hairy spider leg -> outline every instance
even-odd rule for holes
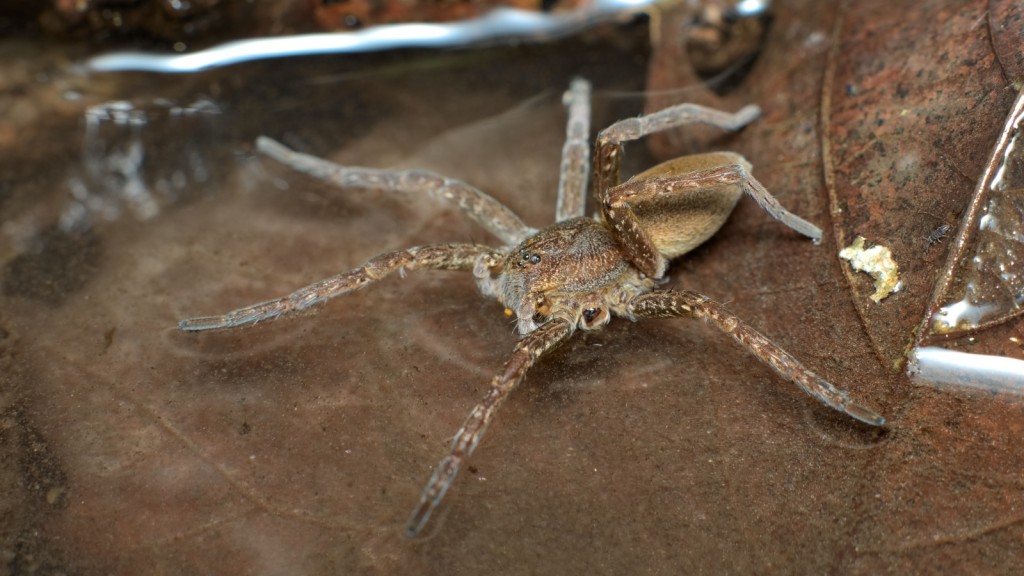
[[[637,318],[663,318],[687,316],[706,319],[731,336],[785,378],[795,383],[823,403],[856,419],[874,426],[883,426],[884,418],[873,410],[850,400],[846,392],[838,389],[808,369],[793,357],[718,303],[700,294],[689,291],[655,291],[636,296],[627,303],[627,310]]]
[[[459,208],[472,220],[500,239],[503,244],[517,244],[536,231],[524,224],[516,214],[499,202],[480,190],[463,182],[445,177],[430,171],[420,170],[397,171],[357,167],[345,167],[323,159],[293,151],[269,137],[261,136],[256,141],[258,151],[296,170],[344,187],[385,189],[408,193],[424,193],[447,200]]]
[[[620,183],[620,166],[624,142],[638,139],[644,136],[688,124],[701,123],[732,131],[739,130],[760,116],[760,108],[756,105],[747,105],[734,114],[692,104],[679,104],[648,115],[619,121],[599,132],[595,142],[594,153],[594,189],[595,199],[600,206],[603,202],[606,192]]]
[[[590,149],[589,145],[591,110],[591,82],[581,78],[576,78],[571,82],[570,89],[562,99],[569,105],[568,119],[566,131],[566,140],[563,144],[556,212],[556,223],[585,215],[586,191],[590,167]]]
[[[182,320],[178,325],[181,330],[194,331],[233,327],[306,309],[318,303],[372,283],[401,268],[472,271],[480,259],[489,260],[496,266],[503,256],[489,247],[473,244],[443,244],[439,245],[429,245],[378,255],[359,268],[321,281],[301,289],[285,297],[236,310],[223,315]]]
[[[406,535],[411,537],[417,534],[423,527],[451,484],[463,460],[472,453],[496,412],[512,390],[522,381],[527,371],[540,357],[566,341],[575,332],[575,323],[558,316],[523,337],[502,369],[493,379],[489,390],[482,401],[472,411],[462,427],[455,435],[448,455],[438,465],[423,492],[419,503],[411,515],[407,524]]]
[[[602,204],[605,217],[632,260],[644,273],[656,277],[660,276],[666,263],[631,208],[629,203],[642,201],[660,196],[693,193],[697,191],[731,185],[738,186],[772,216],[787,226],[819,243],[822,235],[821,229],[787,210],[750,174],[745,166],[746,162],[741,155],[729,152],[714,153],[734,163],[683,174],[648,179],[632,180],[608,190]]]

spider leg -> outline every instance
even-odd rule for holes
[[[179,323],[179,330],[194,331],[233,327],[306,309],[318,303],[372,283],[400,268],[455,270],[471,271],[477,263],[500,255],[489,247],[472,244],[424,245],[403,251],[390,252],[374,257],[361,267],[321,281],[301,289],[286,297],[239,309],[220,316],[203,317],[184,320]]]
[[[460,208],[467,216],[500,239],[505,244],[517,244],[536,231],[524,224],[516,214],[499,202],[473,186],[424,170],[395,171],[358,167],[345,167],[317,157],[293,151],[269,137],[261,136],[256,142],[259,151],[296,170],[344,187],[386,189],[409,193],[425,193],[443,198]]]
[[[709,320],[745,347],[787,379],[795,383],[823,403],[856,419],[874,426],[883,426],[884,418],[873,410],[850,400],[846,392],[838,389],[805,367],[797,360],[721,305],[698,293],[687,291],[656,291],[635,296],[627,305],[627,311],[637,318],[659,318],[689,316]]]
[[[750,196],[772,216],[787,226],[819,243],[822,235],[821,229],[785,209],[748,171],[745,160],[739,154],[720,152],[713,155],[733,163],[685,173],[655,178],[631,180],[607,191],[602,206],[605,217],[628,252],[631,259],[646,275],[659,276],[664,266],[662,257],[629,204],[666,195],[678,195],[727,186],[737,186]]]
[[[623,149],[623,143],[651,134],[687,124],[698,123],[711,125],[727,130],[738,130],[751,122],[759,116],[760,108],[754,104],[746,106],[734,114],[692,104],[679,104],[649,115],[619,121],[599,132],[595,142],[594,157],[595,197],[599,205],[603,203],[606,192],[619,184],[619,171]]]
[[[575,331],[575,324],[564,318],[556,317],[525,336],[517,345],[503,368],[493,379],[489,390],[482,401],[472,411],[462,427],[455,435],[448,455],[438,465],[423,492],[419,503],[407,522],[406,535],[410,537],[416,535],[423,527],[451,484],[463,460],[472,453],[497,410],[510,393],[522,380],[529,368],[543,355],[567,340]]]
[[[570,88],[563,99],[569,105],[569,116],[566,131],[566,140],[563,144],[556,214],[556,223],[585,215],[586,191],[589,168],[589,143],[591,108],[590,102],[591,84],[585,79],[577,78],[572,81]]]
[[[617,207],[631,201],[639,201],[661,195],[685,193],[691,191],[728,185],[738,185],[773,217],[794,230],[818,242],[823,234],[821,229],[785,209],[749,172],[743,164],[738,162],[708,169],[654,179],[630,181],[609,190],[605,202]],[[743,160],[740,155],[721,151],[718,155]]]

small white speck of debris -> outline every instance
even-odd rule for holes
[[[819,44],[824,41],[826,37],[825,34],[819,31],[815,31],[809,35],[804,44],[806,46],[811,46]]]
[[[839,257],[848,260],[854,269],[866,272],[875,278],[875,293],[869,297],[877,303],[892,293],[899,290],[902,285],[898,277],[899,268],[892,256],[890,249],[880,245],[864,249],[865,239],[859,235],[851,245],[839,251]]]

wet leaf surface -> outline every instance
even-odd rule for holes
[[[1010,572],[1019,555],[1020,513],[1017,506],[1022,456],[1017,443],[1022,402],[1018,396],[992,390],[916,387],[902,374],[908,352],[930,302],[951,241],[928,246],[928,237],[945,222],[955,226],[966,210],[1019,87],[1020,40],[1006,40],[1019,30],[1020,7],[1013,3],[931,2],[905,7],[878,2],[837,6],[789,4],[776,10],[773,32],[743,88],[722,99],[706,94],[696,96],[731,109],[752,100],[766,108],[761,138],[737,148],[753,160],[757,177],[788,204],[811,203],[807,213],[830,219],[833,237],[824,243],[824,261],[798,261],[759,280],[784,285],[818,272],[830,280],[811,296],[807,287],[792,292],[796,308],[806,307],[809,298],[821,301],[818,313],[807,311],[808,324],[847,326],[848,343],[830,342],[821,354],[837,365],[846,349],[869,354],[859,366],[845,365],[839,383],[886,406],[891,435],[865,458],[861,484],[831,485],[827,491],[863,501],[865,513],[838,550],[847,569],[862,573],[911,570],[922,571]],[[901,291],[875,304],[873,280],[832,257],[859,236],[891,249],[900,269]],[[962,351],[1021,358],[1016,320],[948,345]],[[689,74],[670,63],[680,55],[669,50],[655,55],[651,91],[674,85]],[[754,250],[723,261],[723,267],[746,270],[769,257]],[[670,156],[692,146],[670,136],[658,140],[659,155]],[[820,335],[804,330],[794,334],[794,350],[823,345]],[[738,289],[731,305],[737,309],[754,299],[752,289]],[[846,518],[849,504],[819,510],[825,517]],[[653,97],[649,109],[665,105]]]
[[[580,335],[539,365],[504,407],[423,538],[409,542],[399,532],[453,434],[517,340],[499,303],[480,298],[469,277],[440,272],[395,277],[327,304],[322,311],[232,331],[189,335],[174,328],[182,317],[219,313],[276,296],[362,263],[379,252],[426,243],[492,239],[437,202],[374,192],[338,191],[252,156],[251,141],[264,132],[296,148],[348,164],[428,168],[478,185],[537,227],[551,221],[565,117],[558,98],[574,74],[596,83],[595,127],[639,112],[641,100],[612,98],[609,91],[641,89],[645,63],[629,32],[520,51],[497,51],[467,67],[316,84],[353,60],[249,65],[185,79],[135,75],[95,78],[74,106],[22,75],[40,110],[30,150],[0,139],[9,159],[0,180],[16,183],[3,204],[5,273],[39,231],[67,213],[70,177],[92,182],[80,166],[86,108],[124,98],[151,112],[147,145],[171,152],[146,157],[145,173],[174,185],[174,166],[188,168],[188,156],[174,153],[176,140],[218,159],[204,184],[188,171],[180,196],[160,196],[160,214],[140,223],[128,207],[115,222],[94,221],[98,271],[54,302],[5,291],[0,306],[1,444],[5,493],[1,548],[9,571],[48,568],[85,573],[365,573],[863,573],[927,571],[1012,572],[1020,556],[1021,404],[1016,397],[914,387],[898,365],[923,314],[946,243],[921,251],[936,222],[916,209],[954,217],[966,202],[1013,96],[990,48],[1012,45],[979,17],[1009,12],[999,4],[928,4],[914,18],[880,3],[839,10],[823,3],[778,5],[761,54],[745,80],[724,97],[692,90],[678,96],[731,109],[756,101],[765,116],[737,135],[698,130],[653,141],[657,156],[699,147],[736,149],[753,162],[755,174],[788,208],[827,229],[822,246],[814,246],[744,199],[720,234],[672,266],[671,285],[701,291],[722,302],[830,381],[888,416],[882,434],[815,403],[708,324],[683,320],[631,323],[618,318],[603,332]],[[892,248],[907,288],[875,305],[869,276],[850,273],[836,254],[858,234]],[[204,93],[224,111],[186,126],[156,112],[156,97],[191,103]],[[650,89],[679,88],[691,75],[666,43],[653,55]],[[626,157],[635,173],[655,161],[635,145]],[[356,58],[367,69],[423,54]],[[105,138],[129,143],[131,132],[113,130]],[[977,59],[971,74],[959,71],[967,57]]]

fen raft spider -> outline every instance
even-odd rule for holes
[[[497,298],[516,315],[520,340],[480,404],[476,406],[454,438],[449,453],[436,468],[408,522],[405,533],[410,537],[420,532],[452,482],[461,464],[473,451],[499,407],[539,358],[569,339],[576,330],[599,330],[615,315],[630,319],[690,316],[712,322],[780,374],[829,406],[875,427],[885,422],[877,412],[857,403],[716,302],[696,292],[655,289],[665,281],[666,263],[703,243],[721,227],[744,192],[776,219],[818,243],[822,230],[784,209],[750,173],[751,165],[738,153],[718,152],[681,157],[660,164],[620,185],[619,168],[624,142],[694,122],[737,131],[758,117],[761,109],[751,104],[732,114],[691,104],[677,105],[646,116],[619,121],[598,134],[594,150],[594,194],[601,213],[595,218],[584,217],[589,162],[590,83],[576,78],[565,96],[570,115],[562,158],[555,224],[539,230],[529,228],[507,207],[472,186],[424,170],[394,171],[342,166],[290,150],[267,136],[257,139],[258,150],[281,163],[346,188],[384,189],[409,193],[422,193],[449,201],[503,242],[499,249],[476,244],[427,245],[378,255],[361,267],[305,287],[285,297],[216,316],[183,320],[178,328],[188,331],[229,328],[297,311],[374,282],[399,269],[471,270],[482,295]]]

